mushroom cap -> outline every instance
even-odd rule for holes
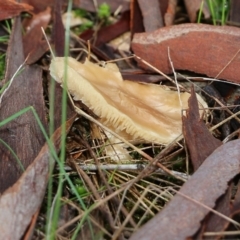
[[[188,109],[188,101],[190,94],[186,92],[180,94],[182,106],[179,101],[179,93],[171,90],[165,86],[160,85],[139,83],[123,80],[118,68],[115,64],[107,64],[105,68],[86,60],[83,64],[70,57],[67,58],[57,57],[52,60],[50,67],[50,73],[57,82],[62,83],[65,75],[64,71],[66,70],[66,81],[68,90],[74,98],[74,100],[80,100],[96,114],[106,126],[113,130],[120,135],[128,136],[128,140],[142,140],[162,144],[168,144],[176,138],[182,133],[182,109]],[[207,105],[199,95],[198,99],[203,107],[207,107]]]

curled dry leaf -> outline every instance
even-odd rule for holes
[[[239,67],[240,63],[239,52],[239,43],[240,29],[235,27],[223,26],[215,26],[200,24],[183,24],[167,27],[165,27],[150,33],[141,33],[135,34],[132,43],[132,48],[134,53],[155,67],[167,74],[171,73],[172,69],[169,62],[168,49],[169,47],[171,59],[176,70],[188,70],[199,73],[205,74],[211,77],[216,77],[239,82]],[[141,67],[147,67],[140,62]]]
[[[179,99],[178,91],[171,91],[168,87],[150,84],[144,84],[128,81],[123,81],[119,70],[115,64],[107,64],[105,68],[86,60],[83,64],[70,57],[65,62],[65,58],[54,58],[51,63],[50,68],[51,75],[57,82],[62,83],[64,78],[64,72],[66,62],[67,64],[67,74],[66,81],[69,92],[73,95],[75,100],[80,100],[86,105],[98,116],[104,124],[114,131],[128,140],[143,140],[162,144],[166,144],[172,141],[180,135],[182,131],[181,110],[187,108],[187,104],[190,94],[186,92],[180,94],[182,108]],[[198,96],[198,99],[204,107],[207,107],[206,103]]]
[[[151,220],[147,223],[134,234],[132,235],[131,240],[145,240],[152,239],[150,240],[158,239],[161,235],[161,239],[172,240],[186,239],[196,233],[200,226],[200,222],[207,214],[210,210],[202,206],[204,205],[209,208],[213,208],[217,199],[225,192],[228,186],[228,182],[239,173],[240,167],[240,156],[239,152],[240,146],[240,140],[234,140],[216,149],[203,163],[188,181],[182,187],[179,192],[181,194],[176,194],[166,207]],[[198,205],[198,201],[202,205]],[[183,195],[187,196],[188,198],[184,197]]]

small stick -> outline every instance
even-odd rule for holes
[[[0,100],[0,108],[1,106],[1,105],[3,97],[9,89],[11,86],[13,82],[13,81],[18,73],[22,70],[28,58],[28,55],[24,62],[20,65],[10,80],[9,84],[8,85],[5,89],[1,95]]]
[[[234,57],[235,59],[238,54],[239,54],[240,50],[240,49],[239,49],[230,60],[223,68],[224,69],[220,69],[222,70],[217,74],[215,78],[218,78],[223,71],[229,66],[234,59]]]
[[[101,170],[105,170],[122,171],[141,171],[146,168],[153,171],[157,174],[161,174],[166,175],[166,172],[159,168],[157,168],[153,166],[148,167],[148,165],[146,164],[100,164],[99,166]],[[78,167],[82,169],[84,171],[97,171],[98,169],[98,167],[94,164],[87,164],[85,165],[78,165]],[[172,170],[172,173],[177,176],[179,176],[184,179],[187,180],[189,179],[190,175]],[[65,168],[66,171],[71,171],[72,169],[71,167],[67,166]]]
[[[42,33],[43,31],[44,38],[45,38],[48,45],[50,51],[53,58],[55,58],[55,56],[53,52],[47,37],[45,32],[43,28],[44,27],[41,27]]]
[[[177,88],[179,100],[181,108],[182,108],[182,101],[180,97],[180,90],[179,85],[177,79],[177,75],[174,68],[172,60],[171,61],[170,50],[168,46],[168,56],[171,67],[174,75],[175,84]]]

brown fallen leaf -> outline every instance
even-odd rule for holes
[[[56,56],[62,57],[63,55],[64,57],[65,36],[65,31],[62,19],[62,11],[61,13],[62,5],[63,0],[58,0],[60,1],[55,1],[54,9],[52,33],[52,43],[53,41]]]
[[[183,124],[183,132],[185,140],[189,149],[192,163],[195,171],[196,171],[206,158],[218,147],[222,145],[221,141],[213,137],[211,133],[210,133],[202,119],[200,117],[198,108],[198,104],[195,92],[194,93],[194,88],[192,88],[191,95],[189,99],[189,108],[186,112],[186,116],[182,116]]]
[[[202,2],[204,2],[201,0],[184,0],[185,5],[188,13],[189,18],[192,23],[196,22],[198,12],[200,11]],[[203,5],[202,12],[203,13],[205,18],[210,18],[210,13],[208,8],[207,3],[205,0]]]
[[[26,170],[15,184],[3,193],[0,198],[0,218],[1,226],[0,224],[1,239],[20,239],[24,233],[30,222],[32,217],[39,208],[42,202],[46,188],[49,175],[49,160],[51,156],[51,151],[47,143],[46,143],[36,157],[32,163]],[[61,133],[61,128],[58,128],[55,132],[52,137],[52,141],[53,145],[58,152],[60,147]],[[69,130],[75,118],[75,117],[66,122],[66,130]]]
[[[169,0],[168,3],[168,7],[165,14],[164,15],[164,20],[165,26],[170,26],[174,24],[175,15],[177,6],[177,2],[179,1],[175,0]]]
[[[131,17],[130,21],[131,37],[132,38],[135,33],[143,32],[152,30],[156,29],[163,26],[163,17],[166,12],[169,3],[165,0],[155,0],[150,4],[146,1],[131,0],[130,7]],[[152,12],[153,10],[153,15],[148,12]]]
[[[142,19],[142,15],[138,2],[138,0],[132,0],[130,6],[130,10],[131,15],[130,20],[131,38],[132,40],[133,35],[136,33],[144,32],[144,27]]]
[[[169,47],[171,59],[176,70],[187,70],[199,73],[205,74],[211,77],[216,77],[236,82],[240,82],[239,73],[240,58],[239,57],[239,41],[240,29],[238,28],[226,26],[214,26],[202,24],[183,24],[167,27],[165,27],[150,33],[141,33],[135,34],[131,45],[135,54],[162,71],[167,74],[172,73],[172,69],[169,62],[168,49]],[[146,68],[140,61],[139,65]]]
[[[213,237],[204,237],[203,234],[205,232],[220,232],[225,230],[226,226],[228,226],[229,222],[228,220],[221,217],[213,213],[211,213],[203,220],[202,224],[201,228],[202,228],[199,234],[197,239],[206,239],[213,240]],[[230,211],[231,205],[231,199],[233,188],[233,183],[231,183],[226,192],[223,196],[220,197],[217,201],[216,207],[213,209],[220,213],[230,218],[231,218],[231,209]],[[216,236],[215,239],[222,239],[221,236]]]
[[[23,3],[26,3],[32,6],[33,6],[33,13],[36,14],[37,14],[46,10],[47,6],[48,7],[52,8],[54,6],[55,0],[40,0],[42,1],[36,0],[22,0]],[[67,4],[67,0],[65,0],[66,5]]]
[[[193,87],[192,89],[191,97],[189,99],[189,108],[186,113],[186,117],[183,115],[183,132],[186,143],[190,153],[190,158],[194,168],[194,171],[196,171],[206,158],[217,148],[222,145],[221,141],[213,137],[202,120],[200,119],[197,100],[195,94]],[[206,231],[217,232],[223,230],[225,225],[227,221],[215,214],[211,213],[204,219],[201,228],[202,228],[197,238],[198,239],[203,239],[202,233]],[[229,187],[226,193],[218,200],[216,205],[215,210],[225,215],[230,216],[230,198],[232,187]]]
[[[229,193],[227,192],[229,200],[226,206],[225,205],[225,210],[224,214],[232,219],[234,219],[239,222],[240,210],[240,186],[238,181],[237,191],[235,195],[233,200],[233,194],[236,190],[236,186],[235,185],[233,189],[230,188],[231,192]],[[231,239],[237,239],[238,237],[238,226],[236,226],[228,221],[224,220],[226,221],[219,222],[219,219],[214,219],[210,220],[210,228],[208,221],[204,224],[208,226],[207,227],[205,231],[210,232],[215,232],[232,231],[236,231],[236,235],[231,235]],[[204,236],[203,235],[202,239],[212,239],[214,238]],[[215,239],[223,239],[219,235],[215,237]]]
[[[37,66],[34,65],[30,66],[26,66],[14,79],[10,87],[3,97],[2,100],[0,110],[0,122],[27,107],[32,106],[38,114],[40,120],[45,128],[47,127],[45,111],[45,105],[43,97],[42,80],[42,70]],[[30,164],[37,155],[43,145],[45,140],[36,119],[31,111],[29,111],[0,128],[0,138],[11,147],[20,160],[25,169]],[[14,23],[9,43],[7,55],[7,68],[5,78],[5,83],[10,80],[19,67],[24,61],[21,26],[20,18],[17,17]],[[0,153],[1,157],[0,162],[0,192],[2,192],[15,183],[22,173],[22,170],[13,154],[10,154],[9,150],[1,143],[0,146]]]
[[[160,4],[159,0],[152,0],[150,5],[149,2],[144,0],[138,0],[139,6],[141,10],[143,18],[143,22],[145,30],[145,32],[148,32],[153,31],[159,28],[164,26],[163,19],[161,12]]]
[[[229,216],[232,218],[237,220],[238,221],[239,221],[240,215],[240,185],[238,181],[237,191],[235,195],[234,201],[233,199],[231,199],[230,212]],[[224,230],[237,231],[238,231],[238,228],[232,224],[228,222],[227,223]],[[237,239],[238,237],[237,233],[234,237],[233,235],[232,238]]]
[[[45,40],[42,39],[43,35],[41,28],[46,29],[50,21],[51,17],[51,10],[52,9],[48,8],[46,10],[35,15],[33,17],[30,22],[29,22],[27,27],[27,31],[23,38],[24,56],[27,57],[27,64],[31,64],[37,61],[41,57],[42,57],[44,53],[48,50],[48,46]]]
[[[228,182],[239,173],[240,159],[239,148],[240,150],[240,140],[234,140],[223,145],[216,149],[202,164],[192,176],[182,187],[178,193],[173,198],[158,214],[135,233],[131,236],[130,240],[150,240],[159,239],[159,235],[163,240],[174,240],[185,239],[194,235],[200,227],[200,222],[207,214],[210,210],[207,208],[213,208],[217,199],[225,192],[228,186]]]
[[[28,12],[34,9],[33,8],[33,7],[27,4],[23,3],[19,3],[13,0],[0,0],[0,21],[6,19],[13,18],[11,17],[17,16],[22,12]]]

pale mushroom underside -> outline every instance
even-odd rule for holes
[[[139,83],[123,80],[119,71],[115,64],[107,64],[105,68],[86,60],[83,64],[70,57],[65,62],[65,58],[56,57],[52,61],[50,67],[50,72],[52,76],[57,82],[62,83],[65,69],[67,69],[66,75],[66,81],[68,90],[75,100],[80,100],[87,106],[100,118],[102,123],[122,136],[127,136],[128,140],[143,140],[160,144],[168,144],[178,137],[182,132],[182,110],[188,108],[188,101],[190,94],[186,92],[180,93],[181,105],[179,99],[179,93],[161,85]],[[198,100],[202,109],[208,106],[198,94]],[[67,62],[67,68],[65,66]]]

